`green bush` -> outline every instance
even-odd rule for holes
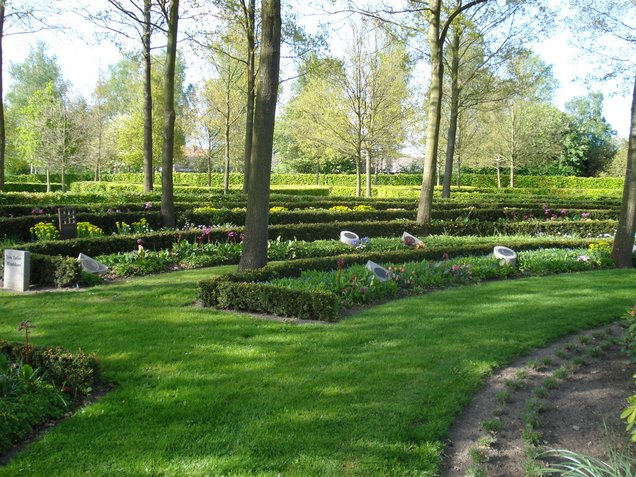
[[[81,280],[81,266],[78,260],[74,258],[59,256],[51,256],[31,253],[31,265],[30,282],[32,285],[53,286],[60,288],[64,288],[76,286]]]

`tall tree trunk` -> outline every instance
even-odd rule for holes
[[[46,191],[47,193],[51,192],[50,172],[50,171],[47,165],[45,170],[46,178]]]
[[[456,140],[457,134],[459,110],[459,98],[460,94],[459,83],[459,53],[461,36],[461,32],[459,28],[454,28],[451,46],[451,79],[450,112],[446,153],[445,161],[442,198],[450,198],[451,194],[451,182]]]
[[[630,133],[628,145],[628,153],[621,208],[618,225],[613,243],[612,256],[619,268],[633,268],[632,252],[634,244],[634,234],[636,230],[636,77],[635,79],[631,111],[631,120]]]
[[[230,159],[230,128],[231,124],[230,97],[229,88],[226,92],[226,104],[225,119],[224,142],[224,177],[223,192],[226,196],[229,192]]]
[[[174,131],[176,115],[174,98],[175,92],[175,68],[177,48],[177,42],[179,11],[179,0],[172,0],[169,9],[167,24],[168,28],[165,72],[164,77],[164,120],[162,154],[162,189],[161,212],[163,225],[170,228],[175,228],[176,222],[174,203],[173,180],[174,146]]]
[[[457,143],[456,152],[457,150],[456,159],[456,185],[458,189],[461,187],[461,131],[459,127],[459,116],[458,119]]]
[[[512,118],[511,125],[512,123],[511,138],[511,143],[510,166],[510,170],[509,187],[514,189],[514,172],[516,164],[517,143],[516,142],[517,137],[516,118],[516,109],[513,103],[512,110]]]
[[[5,191],[5,158],[6,142],[5,119],[4,109],[3,82],[2,78],[4,69],[3,66],[3,49],[4,27],[6,0],[0,0],[0,191]]]
[[[256,51],[255,26],[255,0],[249,0],[249,4],[244,11],[246,23],[247,57],[247,78],[246,101],[246,118],[245,137],[244,160],[244,171],[243,192],[247,193],[248,189],[250,169],[250,165],[252,154],[252,144],[254,121],[255,91],[255,55]]]
[[[357,156],[355,159],[356,175],[355,196],[360,198],[361,194],[361,160],[362,162],[361,155],[361,151],[359,148],[357,152]]]
[[[65,167],[63,163],[61,166],[61,191],[64,192],[65,192]]]
[[[101,178],[100,165],[98,162],[95,167],[94,174],[94,180],[97,182],[101,181]]]
[[[281,28],[280,0],[263,0],[261,15],[262,29],[261,42],[260,65],[257,83],[254,122],[254,129],[250,167],[244,240],[239,269],[244,270],[261,268],[267,264],[269,204],[273,140],[279,79]]]
[[[370,198],[371,196],[371,177],[372,173],[371,166],[371,155],[369,150],[365,148],[365,160],[366,162],[365,167],[366,171],[365,184],[365,197]]]
[[[497,183],[498,189],[502,189],[501,174],[501,166],[500,164],[501,160],[501,156],[497,154],[496,159],[496,167],[497,179]]]
[[[319,185],[320,173],[320,162],[318,161],[316,162],[315,181],[315,185]]]
[[[427,117],[426,148],[424,163],[422,185],[419,201],[416,222],[420,225],[426,226],[430,225],[432,216],[432,203],[435,178],[441,114],[443,69],[442,52],[442,43],[440,39],[440,20],[441,0],[430,0],[431,17],[427,36],[431,55],[431,73]]]
[[[143,103],[144,118],[143,137],[143,159],[144,181],[144,192],[147,193],[153,191],[154,173],[153,167],[152,112],[152,91],[151,68],[151,0],[144,0],[144,18],[142,40],[142,52],[144,64]]]

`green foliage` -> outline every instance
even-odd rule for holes
[[[622,349],[629,357],[631,362],[636,362],[636,305],[626,312],[626,326],[627,326],[625,335],[623,339],[623,344]]]
[[[99,364],[94,356],[82,352],[72,353],[60,348],[26,347],[21,344],[0,341],[0,452],[6,451],[14,444],[26,438],[36,426],[42,424],[49,419],[60,418],[69,405],[64,393],[75,395],[89,393],[99,376]],[[32,365],[22,364],[30,358]]]
[[[626,445],[623,450],[612,446],[609,450],[609,460],[606,461],[580,453],[570,451],[563,449],[551,449],[541,454],[541,457],[546,457],[551,460],[555,459],[559,462],[552,464],[548,467],[541,469],[543,475],[555,474],[560,476],[583,477],[635,477],[636,473],[630,447]]]

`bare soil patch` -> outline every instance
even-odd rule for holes
[[[636,368],[619,348],[623,333],[621,325],[614,324],[607,327],[578,334],[559,341],[516,362],[488,378],[483,388],[459,417],[451,430],[444,457],[442,475],[450,477],[472,475],[493,477],[534,475],[533,470],[548,464],[541,461],[540,453],[547,448],[566,449],[605,459],[609,442],[619,446],[626,442],[625,426],[619,417],[628,397],[636,392],[633,376]]]

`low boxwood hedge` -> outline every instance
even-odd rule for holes
[[[515,180],[516,186],[520,188],[556,188],[597,189],[622,189],[623,178],[617,178],[603,177],[599,178],[583,177],[516,175]],[[287,174],[273,173],[271,179],[272,185],[303,185],[354,186],[356,181],[356,174],[320,174],[316,185],[316,174]],[[413,174],[402,173],[398,174],[377,174],[377,185],[384,186],[421,186],[422,180],[422,175],[418,173]],[[461,185],[482,188],[497,188],[496,174],[486,174],[462,173],[460,177]],[[208,178],[206,173],[174,173],[174,184],[179,185],[206,186]],[[116,181],[143,184],[143,173],[118,173],[111,176],[112,181]],[[243,175],[239,173],[230,173],[230,186],[240,187],[243,183]],[[211,175],[212,186],[221,187],[223,183],[223,174],[216,173]],[[160,183],[160,175],[154,177],[156,183]],[[451,183],[455,183],[454,176]]]

